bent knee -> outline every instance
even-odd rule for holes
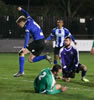
[[[20,51],[19,54],[19,56],[24,56],[24,52],[22,51]]]
[[[33,63],[33,59],[31,58],[30,58],[27,60],[31,63]]]
[[[63,87],[59,84],[57,84],[55,85],[56,89],[57,90],[62,88]]]
[[[85,65],[81,65],[82,70],[87,71],[87,67]]]

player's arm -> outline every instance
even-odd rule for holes
[[[25,49],[28,44],[30,37],[30,33],[28,29],[26,29],[25,32],[25,38],[24,47]]]
[[[66,29],[65,32],[66,30],[66,36],[70,36],[75,45],[77,44],[75,41],[74,37],[72,35],[69,30]]]
[[[65,63],[64,55],[65,54],[61,53],[61,62],[63,69],[63,71],[64,69],[66,73],[68,69],[67,68],[67,67]]]
[[[50,36],[45,40],[45,44],[46,43],[51,40],[52,40],[52,39],[55,35],[55,30],[53,29]]]
[[[17,11],[20,11],[24,13],[27,19],[28,18],[30,17],[29,13],[24,10],[24,9],[20,7],[16,8],[19,10]]]
[[[49,78],[47,81],[46,88],[47,86],[46,93],[49,94],[55,94],[63,92],[60,90],[62,89],[58,89],[58,91],[55,86],[53,87],[51,87],[51,85],[49,81]]]
[[[64,57],[64,53],[63,52],[64,48],[65,47],[61,48],[59,53],[59,57],[61,60],[61,62],[63,69],[67,70],[67,66],[66,66]]]
[[[75,62],[74,71],[76,71],[78,67],[79,61],[79,53],[76,49],[75,51]]]
[[[67,87],[63,87],[59,84],[55,84],[52,88],[49,83],[49,79],[48,78],[47,85],[47,92],[45,93],[50,94],[57,94],[63,92],[67,90]]]

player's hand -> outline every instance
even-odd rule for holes
[[[63,92],[67,90],[67,87],[62,87],[61,91]]]
[[[77,42],[74,42],[75,45],[77,45]]]
[[[19,52],[20,53],[24,51],[25,49],[26,48],[22,48]]]
[[[47,40],[44,40],[45,43],[47,43]]]
[[[64,66],[63,69],[65,72],[68,72],[68,70],[67,66]]]
[[[57,76],[56,79],[63,79],[63,77],[59,76]]]
[[[20,7],[17,8],[19,12],[20,11],[23,9]]]

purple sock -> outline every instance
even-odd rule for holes
[[[82,78],[86,75],[87,71],[82,71]]]

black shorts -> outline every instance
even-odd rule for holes
[[[54,55],[59,55],[59,52],[62,47],[55,47],[54,50]]]
[[[38,56],[40,55],[43,50],[45,45],[44,40],[45,39],[39,39],[41,40],[36,40],[28,44],[28,46],[26,47],[33,55]]]
[[[64,78],[70,78],[68,77],[73,78],[75,77],[75,72],[69,72],[71,73],[66,72],[63,70],[62,69],[63,77]],[[81,71],[81,65],[80,62],[76,71],[76,73],[80,73],[78,72]]]

